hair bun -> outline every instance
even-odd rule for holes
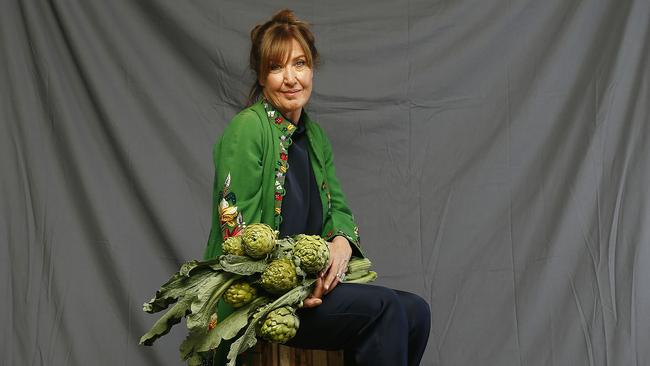
[[[283,9],[278,12],[273,16],[272,20],[276,22],[289,24],[296,23],[296,19],[295,15],[292,10],[288,9]]]

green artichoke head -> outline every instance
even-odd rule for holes
[[[275,249],[276,243],[275,241],[278,233],[269,226],[261,223],[255,223],[247,226],[241,233],[242,241],[242,245],[247,255],[254,258],[261,258],[271,253]]]
[[[243,306],[251,302],[255,298],[257,294],[257,290],[251,285],[245,281],[237,281],[230,286],[226,291],[223,297],[224,301],[233,307],[238,308]]]
[[[283,294],[297,286],[298,284],[296,269],[292,261],[286,258],[280,258],[272,261],[265,269],[261,276],[261,283],[263,288],[269,292],[278,295]]]
[[[293,308],[289,306],[285,306],[273,310],[267,315],[262,324],[259,331],[261,337],[271,342],[278,343],[284,343],[294,337],[300,324],[299,319],[295,313]]]
[[[242,245],[242,236],[233,236],[226,239],[222,244],[222,254],[228,254],[241,256],[245,256],[246,253]]]
[[[307,274],[314,275],[323,270],[327,264],[329,259],[329,249],[324,239],[317,235],[305,235],[301,234],[296,237],[296,242],[293,251],[293,257],[300,262],[296,261],[300,268],[304,270]]]

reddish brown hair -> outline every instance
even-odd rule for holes
[[[249,66],[256,76],[256,80],[249,93],[247,105],[253,105],[262,93],[263,89],[259,81],[267,78],[272,63],[284,64],[289,56],[292,40],[295,39],[301,46],[305,54],[307,66],[313,69],[319,62],[319,56],[315,44],[314,36],[309,28],[309,23],[297,19],[292,10],[284,9],[275,14],[269,21],[255,26],[251,32],[251,48],[249,62]]]

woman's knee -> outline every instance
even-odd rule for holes
[[[400,300],[398,295],[395,290],[386,287],[373,285],[373,290],[372,297],[377,307],[376,312],[384,312],[388,310],[393,310],[402,313],[407,312]]]
[[[395,290],[407,314],[414,325],[419,326],[426,325],[427,329],[429,327],[431,320],[431,312],[429,304],[424,299],[418,295],[413,293]]]

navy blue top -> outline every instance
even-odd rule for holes
[[[285,176],[285,195],[282,202],[282,219],[279,230],[279,237],[291,236],[301,233],[313,235],[320,235],[322,230],[322,205],[317,185],[310,162],[308,146],[309,142],[305,132],[304,120],[302,116],[291,137],[292,143],[288,149],[288,169]]]

